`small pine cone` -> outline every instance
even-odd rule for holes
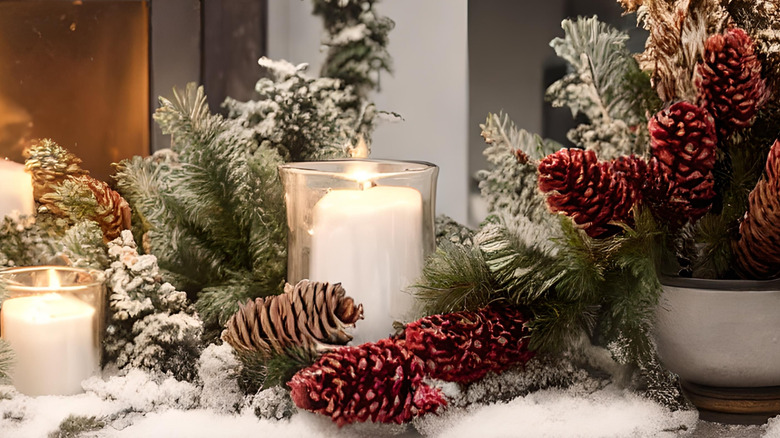
[[[715,197],[713,171],[716,158],[716,134],[713,120],[707,110],[687,102],[678,102],[656,114],[647,124],[651,138],[651,155],[658,161],[650,166],[651,178],[659,181],[667,179],[671,187],[657,187],[657,191],[668,193],[671,198],[664,200],[660,193],[654,193],[649,196],[668,207],[675,207],[670,211],[656,212],[663,218],[672,222],[686,219],[695,220],[704,215],[710,208]]]
[[[698,98],[701,105],[709,110],[715,119],[721,136],[726,137],[736,128],[745,128],[751,125],[755,115],[768,96],[765,82],[761,75],[761,63],[756,55],[753,41],[745,31],[739,28],[730,28],[725,33],[710,36],[705,43],[704,60],[697,65],[696,84],[699,90]]]
[[[361,304],[356,306],[353,299],[346,296],[346,292],[340,283],[333,284],[302,280],[294,286],[286,284],[283,294],[246,301],[231,318],[222,334],[222,339],[239,351],[258,351],[267,355],[274,353],[284,354],[287,349],[293,347],[302,347],[313,350],[334,345],[344,345],[353,338],[344,329],[348,327],[354,327],[356,321],[363,318],[363,309]]]
[[[31,173],[33,182],[33,196],[37,201],[46,194],[55,191],[54,187],[70,176],[77,176],[88,175],[89,172],[80,167],[82,160],[50,139],[43,139],[33,143],[24,153],[26,159],[25,166],[27,171]]]
[[[93,218],[100,226],[104,236],[104,240],[108,242],[113,240],[120,236],[121,232],[131,228],[131,210],[129,205],[125,199],[116,191],[110,188],[108,184],[104,182],[87,175],[72,178],[86,185],[94,194],[97,200],[98,207]]]
[[[424,368],[421,361],[405,347],[403,340],[383,339],[377,342],[339,348],[322,356],[311,366],[300,371],[288,382],[293,400],[298,407],[328,416],[340,426],[356,422],[395,423],[400,424],[425,413],[436,411],[438,407],[446,405],[446,401],[440,390],[431,387],[423,382]]]
[[[521,312],[515,309],[504,307],[488,307],[476,312],[459,312],[425,317],[406,326],[404,333],[407,348],[424,361],[428,375],[437,379],[462,383],[469,383],[482,378],[489,372],[499,373],[517,364],[523,364],[533,357],[534,353],[528,350],[528,329],[523,326],[527,320]]]
[[[538,166],[539,178],[539,187],[542,192],[548,193],[547,200],[548,205],[553,212],[561,212],[569,216],[592,237],[605,237],[621,230],[611,222],[630,223],[635,194],[627,180],[615,174],[612,163],[599,162],[594,152],[590,150],[572,149],[563,149],[544,158]]]
[[[732,242],[732,249],[735,255],[737,271],[743,278],[760,279],[767,279],[780,276],[780,140],[776,140],[770,150],[765,169],[765,175],[756,185],[749,195],[749,207],[739,227],[740,239]]]

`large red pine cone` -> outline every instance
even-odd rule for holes
[[[515,309],[504,307],[495,308],[488,307],[476,312],[459,312],[429,316],[407,325],[404,332],[407,348],[424,361],[427,374],[438,379],[463,383],[469,383],[484,377],[489,371],[499,373],[516,364],[523,364],[533,357],[534,353],[528,350],[529,334],[528,330],[524,325],[527,320],[521,312]]]
[[[780,276],[780,140],[776,140],[772,146],[766,164],[764,177],[759,181],[749,195],[749,207],[739,227],[740,239],[732,243],[732,249],[735,255],[737,271],[742,277],[756,279],[767,279]]]
[[[291,388],[291,396],[297,407],[328,416],[340,426],[355,422],[402,423],[422,414],[436,411],[438,407],[446,405],[446,400],[440,390],[431,387],[423,382],[424,372],[422,361],[411,353],[404,345],[404,340],[383,339],[377,342],[339,348],[323,355],[311,366],[296,373],[287,385]]]
[[[767,96],[765,81],[761,76],[761,64],[756,55],[753,41],[745,31],[739,28],[730,28],[724,33],[711,36],[706,40],[703,61],[698,64],[696,84],[699,89],[698,99],[701,105],[709,110],[715,119],[721,136],[728,136],[733,129],[751,126],[755,115]]]
[[[553,212],[561,212],[570,217],[592,237],[605,237],[621,230],[613,222],[630,223],[635,194],[627,180],[614,173],[612,163],[599,162],[594,152],[590,150],[574,149],[563,149],[542,159],[538,167],[539,177],[539,187],[542,192],[548,193],[547,200],[548,205]]]
[[[651,138],[651,155],[656,161],[651,160],[648,170],[650,177],[655,183],[651,188],[652,193],[649,197],[664,207],[661,216],[674,222],[687,219],[696,220],[708,212],[715,197],[713,171],[716,158],[716,138],[714,122],[707,110],[687,102],[678,102],[663,110],[650,119],[648,126]],[[669,198],[663,199],[666,194]],[[665,186],[664,181],[669,181]]]

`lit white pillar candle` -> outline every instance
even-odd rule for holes
[[[424,252],[422,234],[422,196],[417,190],[406,187],[379,186],[361,190],[332,190],[320,199],[314,207],[310,267],[310,278],[315,281],[341,282],[348,295],[364,306],[364,320],[358,322],[355,330],[353,344],[374,341],[388,336],[393,331],[392,322],[409,318],[414,307],[414,299],[405,289],[421,275]]]
[[[5,159],[0,159],[0,195],[0,220],[6,216],[18,217],[20,215],[33,215],[34,203],[31,175],[24,171],[24,165]]]
[[[65,294],[51,293],[50,294],[27,296],[8,299],[3,302],[0,311],[3,338],[8,341],[14,353],[15,362],[12,368],[11,377],[13,385],[21,392],[28,395],[70,395],[82,392],[81,382],[95,373],[99,365],[95,344],[93,325],[93,318],[96,310],[88,304]]]

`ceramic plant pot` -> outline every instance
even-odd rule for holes
[[[685,394],[699,410],[701,419],[726,423],[754,424],[763,423],[770,417],[780,414],[780,280],[765,281],[716,280],[662,277],[663,291],[656,313],[654,334],[660,359],[666,368],[680,376]]]

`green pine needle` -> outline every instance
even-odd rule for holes
[[[106,426],[106,422],[94,416],[89,417],[85,416],[80,416],[70,415],[60,423],[58,430],[49,433],[48,438],[77,438],[86,432],[92,432],[102,429]]]
[[[501,297],[496,291],[498,285],[485,261],[481,251],[477,248],[453,244],[446,242],[426,261],[423,272],[423,282],[415,286],[415,295],[424,302],[424,311],[425,315],[454,312],[465,310],[476,310]]]

